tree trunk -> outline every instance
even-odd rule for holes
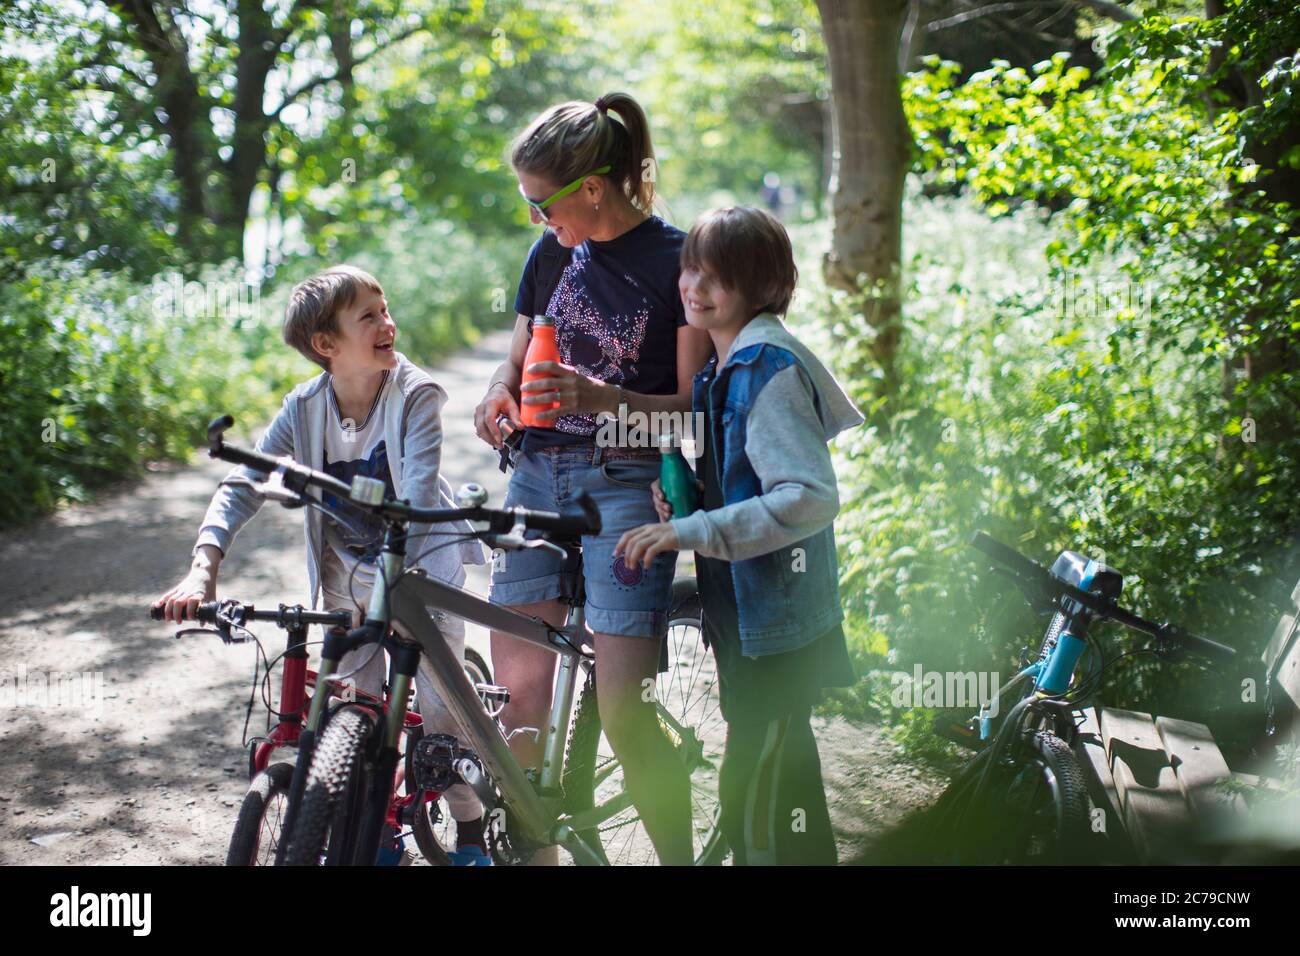
[[[210,212],[206,198],[208,159],[215,147],[215,140],[205,103],[189,64],[189,52],[183,35],[171,21],[164,21],[152,3],[141,0],[113,4],[114,11],[138,30],[139,47],[149,59],[157,79],[156,98],[160,125],[169,138],[173,173],[177,179],[179,199],[177,237],[190,258],[204,260],[210,250],[207,226]]]
[[[881,394],[891,394],[897,387],[895,360],[900,331],[901,303],[900,279],[903,187],[909,162],[911,138],[903,108],[898,70],[900,33],[908,8],[907,0],[817,0],[826,42],[831,81],[835,156],[830,188],[833,223],[832,247],[823,264],[827,283],[834,287],[867,293],[862,315],[874,334],[868,351],[879,373]]]

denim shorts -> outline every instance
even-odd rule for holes
[[[569,507],[578,491],[587,490],[600,510],[603,531],[598,535],[581,537],[586,623],[593,632],[620,636],[665,637],[677,552],[658,555],[649,569],[629,567],[612,553],[623,532],[658,520],[649,486],[659,474],[660,456],[657,450],[607,449],[592,445],[569,445],[518,454],[504,506],[556,511]],[[501,605],[519,605],[572,596],[574,592],[573,565],[548,550],[494,551],[489,599]]]

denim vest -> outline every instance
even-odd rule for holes
[[[832,525],[790,546],[754,558],[730,562],[736,598],[742,651],[749,658],[794,651],[816,640],[844,619],[839,599],[837,558]],[[715,475],[727,505],[761,495],[762,485],[745,452],[749,411],[764,386],[774,375],[798,361],[790,351],[766,342],[734,351],[719,373],[716,355],[693,379],[693,409],[705,413],[712,444]]]

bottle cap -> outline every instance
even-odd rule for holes
[[[676,446],[675,434],[672,430],[661,433],[658,437],[658,445],[661,452],[666,453],[671,453]]]
[[[555,322],[554,318],[548,315],[535,315],[533,321],[534,327],[541,326],[545,326],[554,327]]]

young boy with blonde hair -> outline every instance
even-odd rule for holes
[[[357,474],[384,481],[388,494],[422,508],[453,508],[449,485],[440,473],[442,438],[440,411],[448,396],[427,374],[394,349],[397,330],[379,281],[363,270],[340,264],[310,277],[293,288],[283,324],[283,339],[324,371],[291,391],[256,448],[267,455],[287,456],[350,484]],[[325,503],[342,511],[341,521],[314,508],[303,508],[312,606],[320,597],[326,610],[348,609],[363,615],[375,580],[384,527],[372,514],[326,495]],[[259,510],[264,500],[244,485],[222,485],[213,497],[201,525],[188,575],[155,602],[173,622],[193,618],[200,602],[214,601],[219,569],[239,531]],[[483,550],[475,541],[436,547],[470,530],[465,527],[410,525],[411,555],[428,574],[458,586],[465,580],[464,563],[483,564]],[[463,783],[450,789],[446,796],[457,824],[458,851],[474,862],[486,862],[481,803]],[[383,686],[385,654],[372,645],[351,652],[340,662],[340,674],[354,670],[357,690],[378,696]],[[415,680],[426,732],[459,733],[456,724],[434,690],[423,658]],[[458,656],[464,655],[464,623],[440,614],[439,627]],[[241,466],[230,476],[260,477]]]

